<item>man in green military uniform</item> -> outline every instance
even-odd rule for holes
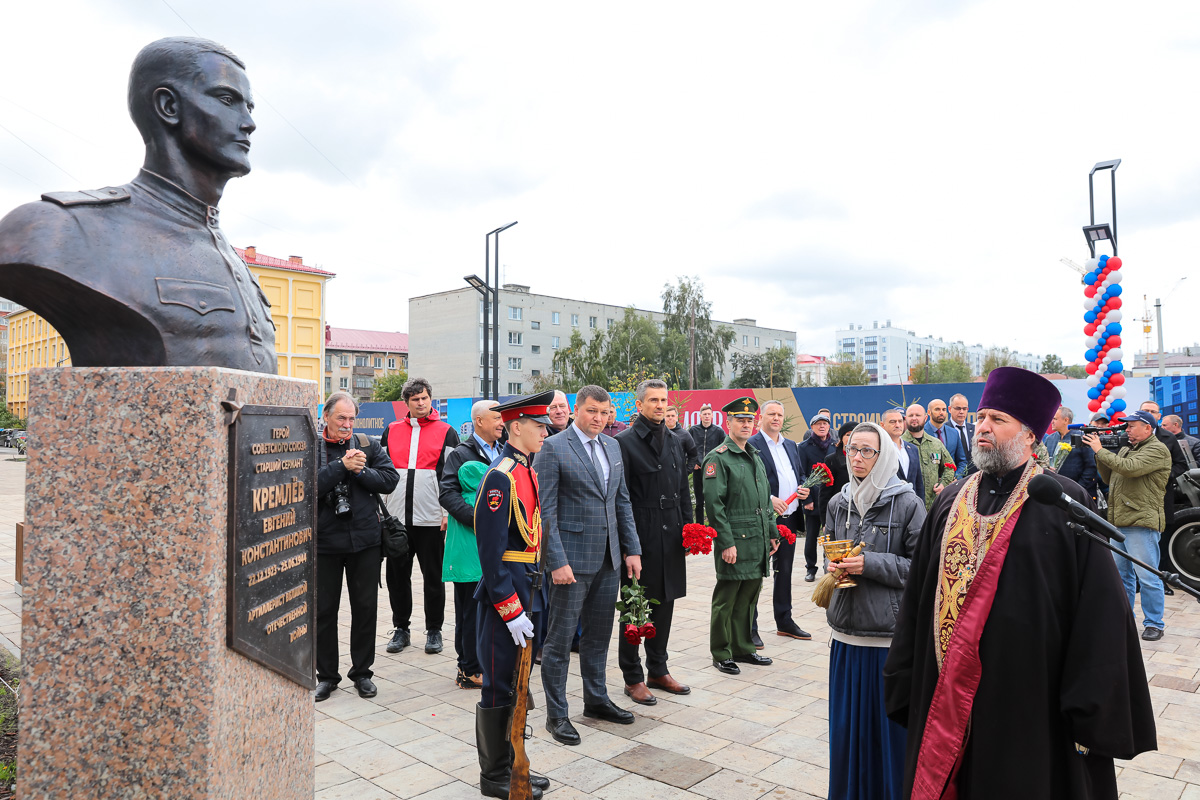
[[[944,445],[933,436],[925,433],[926,415],[924,407],[919,404],[911,404],[905,411],[905,431],[901,439],[917,446],[920,457],[920,464],[925,490],[924,502],[927,512],[932,506],[934,501],[944,488],[954,482],[956,469],[953,457]]]
[[[706,513],[712,526],[717,532],[714,550],[717,580],[713,595],[710,628],[710,649],[715,667],[726,674],[740,674],[739,663],[769,666],[773,659],[758,655],[751,637],[755,610],[764,578],[770,574],[770,559],[780,542],[764,464],[756,449],[748,444],[758,406],[752,397],[742,397],[721,408],[726,415],[729,435],[705,457],[702,470]]]

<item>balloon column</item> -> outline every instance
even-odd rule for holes
[[[1122,263],[1120,258],[1104,255],[1088,261],[1084,293],[1085,323],[1084,332],[1087,337],[1087,349],[1085,354],[1090,412],[1104,411],[1111,419],[1121,414],[1126,408],[1121,342]]]

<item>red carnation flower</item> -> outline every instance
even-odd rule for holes
[[[656,629],[654,623],[647,623],[640,628],[640,633],[643,638],[647,640],[654,638],[656,635]]]
[[[796,540],[796,534],[790,530],[787,526],[781,524],[777,525],[777,529],[783,541],[789,544],[795,544]]]

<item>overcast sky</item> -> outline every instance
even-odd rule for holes
[[[1087,173],[1095,162],[1118,158],[1118,219],[1132,349],[1141,350],[1142,295],[1169,297],[1163,305],[1167,347],[1200,341],[1200,276],[1195,267],[1200,221],[1200,174],[1195,81],[1200,72],[1200,7],[1196,3],[896,2],[667,3],[323,2],[161,0],[1,2],[0,7],[0,214],[47,191],[125,184],[141,164],[142,144],[125,108],[125,79],[136,51],[158,37],[196,33],[223,43],[244,58],[258,104],[250,175],[230,183],[222,203],[222,224],[231,243],[334,270],[326,320],[336,326],[408,331],[407,297],[463,287],[462,275],[482,272],[484,234],[519,219],[500,239],[504,280],[529,284],[534,292],[660,310],[662,285],[684,274],[700,276],[718,319],[753,316],[762,325],[798,330],[798,350],[830,355],[837,326],[888,319],[920,333],[1083,361],[1082,286],[1060,258],[1086,261]],[[1098,182],[1098,216],[1108,219],[1107,181]]]

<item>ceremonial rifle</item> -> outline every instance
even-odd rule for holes
[[[509,739],[514,753],[510,779],[509,800],[532,800],[530,777],[530,763],[525,747],[525,733],[527,718],[529,693],[528,688],[531,665],[532,640],[527,640],[525,646],[521,647],[515,670],[513,683],[514,689],[514,702],[509,731]]]

